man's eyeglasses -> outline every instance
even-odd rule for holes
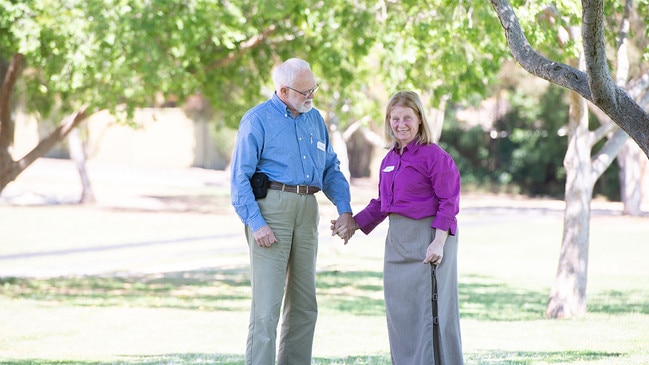
[[[306,91],[302,92],[288,86],[286,86],[287,88],[296,92],[302,95],[306,98],[310,97],[309,96],[309,95],[313,95],[313,97],[318,90],[320,85],[316,85],[314,88]]]

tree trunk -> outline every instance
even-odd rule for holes
[[[0,93],[0,194],[9,182],[13,181],[18,174],[17,167],[14,163],[12,153],[11,154],[14,137],[14,122],[12,118],[12,99],[14,88],[20,74],[23,58],[22,54],[15,54],[8,65],[3,64],[0,71],[1,80]]]
[[[21,71],[21,67],[24,56],[21,54],[14,54],[8,67],[2,67],[0,74],[2,74],[0,89],[0,194],[8,184],[16,179],[16,177],[37,159],[43,156],[57,143],[65,139],[71,131],[79,125],[86,117],[86,106],[81,107],[77,112],[64,119],[59,127],[58,127],[50,134],[39,142],[37,146],[21,159],[15,162],[11,153],[14,136],[14,122],[11,111],[12,105],[12,98],[15,86]]]
[[[645,158],[637,144],[632,141],[627,141],[617,157],[618,164],[620,168],[619,177],[621,192],[621,200],[623,203],[623,214],[634,216],[640,216],[642,213],[641,207],[642,197],[642,178],[641,159]]]
[[[80,138],[78,128],[74,128],[70,133],[68,137],[69,149],[71,159],[74,161],[80,176],[82,187],[82,191],[79,203],[83,204],[86,203],[94,203],[95,199],[86,168],[86,157],[85,150],[82,139]]]
[[[22,54],[14,54],[10,63],[5,66],[3,61],[0,72],[1,79],[0,90],[0,149],[9,154],[10,149],[13,144],[14,134],[15,128],[11,113],[13,108],[12,98],[15,85],[21,72],[22,63],[24,58]]]
[[[632,216],[639,216],[641,212],[641,169],[640,162],[642,157],[642,152],[636,144],[628,140],[618,153],[617,160],[620,168],[619,175],[619,179],[621,192],[621,200],[623,204],[623,213]],[[616,85],[626,88],[629,75],[628,42],[628,35],[630,27],[630,19],[633,6],[633,0],[625,0],[624,14],[620,22],[620,28],[618,32],[616,60],[617,60],[616,75]]]
[[[431,124],[431,128],[433,135],[433,139],[435,143],[438,143],[441,138],[442,134],[446,108],[449,97],[444,95],[440,101],[438,108],[434,109],[429,109],[429,121]]]
[[[569,138],[567,151],[564,160],[564,164],[567,175],[565,193],[564,229],[558,268],[546,310],[546,316],[550,318],[568,318],[586,313],[586,295],[588,260],[590,209],[592,197],[593,181],[590,157],[591,149],[588,126],[587,102],[578,94],[571,91],[570,95]]]
[[[564,219],[564,230],[559,265],[545,314],[550,318],[569,317],[586,312],[586,292],[588,257],[590,205],[594,183],[614,159],[626,137],[621,135],[622,130],[635,140],[645,155],[649,156],[649,115],[623,89],[616,85],[610,77],[604,35],[604,0],[582,1],[582,11],[581,42],[576,40],[577,44],[582,44],[582,61],[577,68],[546,58],[534,50],[527,40],[508,0],[490,0],[500,20],[512,55],[523,68],[532,74],[570,90],[571,108],[570,112],[568,149],[564,160],[567,176],[565,193],[566,205]],[[580,96],[593,103],[622,129],[614,134],[599,152],[591,157],[591,149],[601,135],[610,132],[607,126],[603,126],[593,133],[589,133],[586,103]],[[619,52],[625,53],[624,42],[620,42]],[[624,25],[619,35],[626,37]]]
[[[337,120],[333,120],[335,121],[330,122],[329,128],[332,147],[338,158],[340,163],[340,170],[344,175],[348,182],[351,182],[351,177],[349,165],[349,158],[346,143],[342,131],[338,127]]]
[[[365,119],[364,118],[353,123],[346,128],[343,134],[343,138],[345,142],[349,159],[350,177],[355,178],[368,177],[377,178],[376,166],[373,162],[375,158],[376,150],[381,150],[385,149],[386,142],[383,137],[368,128],[363,126]]]

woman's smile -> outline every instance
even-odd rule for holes
[[[411,108],[400,106],[394,106],[390,112],[390,122],[392,130],[401,147],[405,146],[417,137],[421,121],[416,114]]]

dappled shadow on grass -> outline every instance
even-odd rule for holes
[[[1,361],[3,365],[62,365],[66,364],[85,365],[153,365],[208,364],[231,365],[243,365],[245,360],[244,355],[230,354],[212,354],[191,353],[187,354],[140,355],[126,356],[121,356],[115,360],[107,361],[56,360],[38,359],[9,359]],[[317,357],[312,359],[312,365],[361,365],[365,364],[370,365],[387,365],[391,363],[388,355],[367,355],[363,356],[334,357],[330,358],[324,357]]]
[[[464,354],[466,364],[487,365],[516,365],[543,364],[570,364],[579,361],[593,361],[619,358],[623,354],[598,351],[564,351],[560,352],[556,351],[552,352],[512,351],[506,351],[495,350],[491,351],[485,351],[466,353]]]
[[[244,355],[228,354],[211,354],[191,353],[189,354],[138,355],[136,356],[122,356],[115,360],[107,361],[54,360],[40,359],[27,359],[3,360],[2,365],[65,365],[69,364],[82,365],[155,365],[208,364],[231,365],[244,365]],[[311,363],[315,365],[387,365],[391,364],[389,356],[385,355],[367,355],[365,356],[331,357],[333,358],[321,357],[313,358]]]
[[[108,361],[28,359],[4,359],[2,364],[9,365],[62,365],[66,364],[87,365],[154,365],[209,364],[232,365],[244,365],[244,356],[237,354],[217,354],[187,353],[185,354],[138,355],[121,356],[116,359]],[[506,351],[494,350],[492,351],[469,352],[464,355],[466,364],[485,365],[527,365],[543,363],[548,364],[565,364],[580,361],[594,361],[618,358],[623,354],[597,351],[532,352],[528,351]],[[313,365],[387,365],[391,363],[388,355],[365,355],[363,356],[331,357],[317,357],[312,360]]]
[[[388,365],[392,364],[389,355],[380,356],[382,355],[367,355],[365,356],[348,356],[343,358],[339,357],[329,358],[312,358],[312,365]]]
[[[385,314],[383,295],[382,276],[382,272],[372,271],[341,271],[334,270],[330,271],[322,271],[317,274],[317,291],[319,307],[354,315],[377,316],[384,316]]]
[[[647,300],[649,293],[646,289],[644,292],[632,291],[622,291],[612,290],[593,294],[588,296],[588,312],[595,313],[617,314],[634,313],[649,314],[649,303]]]
[[[217,311],[248,311],[250,304],[250,288],[249,269],[246,265],[238,267],[152,274],[127,275],[63,277],[45,279],[11,278],[0,278],[0,295],[7,297],[53,302],[82,306],[108,306],[157,307]],[[317,273],[317,285],[319,305],[321,309],[329,309],[356,315],[384,315],[382,291],[382,276],[380,272],[349,272],[325,271]]]
[[[459,287],[460,312],[461,318],[471,318],[481,320],[504,321],[534,320],[544,318],[544,313],[548,298],[549,289],[533,290],[513,287],[486,276],[470,275],[462,278]]]
[[[0,294],[6,297],[28,299],[83,306],[126,306],[155,307],[223,311],[249,310],[250,286],[248,268],[244,266],[225,269],[213,269],[137,275],[87,276],[61,277],[44,279],[0,278]]]
[[[244,364],[244,356],[232,354],[214,354],[189,353],[185,354],[138,355],[120,356],[117,359],[108,361],[72,360],[27,359],[2,359],[2,365],[62,365],[66,364],[85,365],[160,365],[199,364],[237,365]]]
[[[45,279],[19,278],[0,278],[0,296],[80,306],[122,306],[183,309],[213,311],[248,311],[250,304],[250,290],[249,269],[247,265],[233,267],[150,274],[128,275],[61,277]],[[511,286],[501,280],[486,276],[468,275],[462,277],[459,286],[461,318],[498,321],[511,321],[543,319],[550,288],[531,289]],[[318,304],[321,309],[353,315],[374,316],[385,316],[383,297],[382,271],[354,271],[320,270],[317,275]],[[588,311],[612,314],[637,313],[649,314],[649,303],[645,302],[647,292],[619,291],[607,291],[589,296]]]
[[[545,313],[550,291],[549,287],[535,289],[514,287],[490,277],[475,275],[468,275],[463,277],[459,285],[460,309],[461,318],[470,318],[479,320],[510,321],[545,319]],[[593,313],[620,314],[630,314],[634,313],[649,314],[649,304],[646,300],[648,293],[635,291],[619,291],[613,290],[589,295],[588,300],[588,312]]]

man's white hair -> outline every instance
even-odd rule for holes
[[[275,88],[278,92],[282,86],[292,86],[295,79],[298,74],[302,71],[311,71],[309,63],[301,59],[297,58],[290,58],[275,68],[272,73],[272,76]]]

